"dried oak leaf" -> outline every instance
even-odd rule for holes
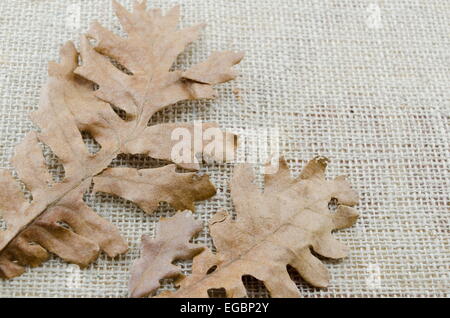
[[[274,174],[265,174],[265,188],[262,194],[253,182],[254,177],[249,166],[243,165],[237,167],[231,182],[231,194],[237,215],[235,221],[227,212],[218,212],[210,221],[210,232],[217,250],[216,254],[206,250],[194,258],[192,274],[179,282],[180,288],[174,292],[164,292],[160,296],[173,297],[208,297],[208,290],[225,289],[227,297],[243,297],[247,295],[242,279],[243,275],[250,275],[263,282],[272,297],[300,297],[298,288],[288,274],[287,265],[292,265],[309,284],[318,287],[326,287],[329,282],[329,274],[326,268],[318,258],[312,254],[312,250],[323,256],[335,259],[345,257],[348,253],[348,248],[333,237],[331,231],[348,227],[355,223],[358,216],[356,210],[351,207],[358,202],[358,196],[342,175],[330,181],[325,178],[326,159],[319,156],[308,163],[298,178],[292,178],[285,161],[281,158],[278,171]],[[328,203],[332,198],[337,199],[339,205],[335,214],[329,210]]]
[[[0,231],[0,277],[11,278],[23,273],[26,265],[37,266],[48,258],[48,252],[54,253],[67,261],[84,267],[96,259],[101,250],[113,257],[127,251],[127,246],[115,226],[99,216],[83,202],[83,195],[94,181],[95,190],[120,195],[139,204],[146,212],[152,212],[160,201],[167,201],[178,209],[194,209],[193,202],[211,197],[215,191],[207,176],[198,177],[193,173],[176,173],[174,165],[153,169],[107,168],[112,160],[120,153],[146,154],[157,159],[171,160],[171,133],[177,126],[193,133],[195,124],[165,124],[148,126],[149,119],[159,110],[178,101],[213,97],[212,85],[233,79],[236,75],[231,67],[240,61],[242,54],[229,52],[215,53],[205,62],[185,71],[171,71],[170,67],[186,45],[197,38],[200,26],[177,30],[176,25],[179,18],[179,8],[175,7],[164,17],[159,10],[146,10],[144,4],[136,3],[132,14],[114,1],[117,16],[128,34],[127,38],[120,37],[94,23],[88,35],[98,41],[95,49],[84,36],[81,45],[81,67],[79,63],[79,55],[71,41],[61,47],[61,63],[49,62],[49,79],[41,92],[39,109],[31,115],[40,132],[30,132],[17,147],[12,163],[20,179],[31,193],[33,201],[26,200],[18,184],[10,173],[4,170],[0,171],[0,206],[7,228]],[[65,174],[62,182],[53,182],[45,162],[40,143],[47,144],[63,165]],[[235,149],[235,135],[221,132],[221,140],[232,140],[225,143],[226,148],[216,153],[196,138],[196,151],[226,161]],[[91,154],[83,141],[81,132],[88,132],[102,147],[97,153]],[[177,163],[184,168],[197,169],[198,162]],[[123,109],[127,114],[123,120],[112,108]],[[116,61],[133,73],[126,73],[112,64]],[[201,129],[217,127],[215,123],[209,123]],[[94,82],[99,88],[94,90]]]
[[[142,236],[141,258],[137,259],[132,266],[131,271],[132,275],[129,284],[130,297],[142,297],[150,295],[159,288],[161,279],[178,277],[182,274],[180,268],[173,264],[175,260],[188,259],[203,251],[204,247],[196,244],[189,243],[189,240],[202,229],[202,222],[195,220],[189,210],[167,219],[161,219],[158,225],[159,227],[157,237],[153,239],[146,235]]]

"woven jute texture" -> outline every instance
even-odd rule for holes
[[[241,74],[238,79],[219,87],[219,97],[213,101],[183,102],[158,113],[153,122],[167,122],[200,120],[213,121],[241,135],[240,161],[253,163],[261,185],[260,166],[272,152],[284,153],[294,174],[298,174],[305,162],[317,154],[330,158],[329,176],[346,174],[363,198],[358,207],[361,217],[355,226],[336,233],[337,238],[352,248],[349,257],[339,261],[324,260],[332,278],[328,289],[312,288],[293,274],[304,297],[358,297],[416,296],[433,297],[450,295],[449,206],[449,156],[450,2],[439,0],[387,0],[383,1],[345,0],[178,0],[182,7],[182,26],[203,22],[209,23],[200,40],[190,46],[176,63],[181,68],[206,58],[211,51],[226,49],[246,51],[246,57],[238,68]],[[109,0],[0,0],[0,165],[11,170],[10,160],[15,146],[33,126],[27,114],[37,107],[40,89],[47,78],[47,61],[58,59],[58,48],[67,40],[78,42],[80,34],[86,31],[91,21],[96,19],[119,34],[123,34]],[[103,255],[87,269],[81,270],[54,257],[40,267],[29,270],[19,278],[0,282],[0,297],[126,297],[130,263],[139,256],[140,236],[145,233],[154,235],[159,217],[172,215],[176,212],[164,204],[154,215],[147,215],[132,203],[113,196],[87,194],[85,200],[101,215],[116,224],[130,245],[129,253],[112,261]],[[210,174],[219,192],[214,198],[197,204],[196,217],[206,222],[219,209],[233,210],[227,185],[235,164],[203,166],[201,172]],[[141,168],[157,167],[161,163],[143,156],[120,156],[111,165]],[[268,293],[256,279],[245,278],[250,296],[263,297]],[[206,227],[194,241],[212,246]],[[57,178],[62,168],[49,153],[48,163]],[[148,4],[168,10],[176,1],[160,0]],[[182,262],[183,269],[189,274],[190,262]],[[131,2],[123,0],[122,4],[131,9]],[[168,282],[163,288],[172,288]]]

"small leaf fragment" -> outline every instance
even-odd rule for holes
[[[131,271],[131,278],[129,284],[130,297],[144,297],[149,295],[156,291],[160,286],[159,280],[166,278],[173,278],[181,275],[181,269],[171,263],[178,260],[191,258],[202,251],[205,247],[190,243],[189,240],[202,229],[202,223],[194,219],[192,215],[189,211],[185,211],[170,218],[160,219],[157,237],[153,239],[144,234],[142,238],[141,258],[137,259],[132,266]]]

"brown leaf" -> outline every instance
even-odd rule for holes
[[[348,248],[333,237],[331,231],[350,226],[355,223],[358,213],[351,207],[358,202],[358,196],[344,177],[338,177],[332,180],[325,179],[326,158],[318,157],[309,162],[298,178],[292,178],[284,159],[281,159],[278,171],[274,174],[266,174],[265,179],[265,189],[262,193],[253,182],[254,177],[249,166],[243,165],[236,168],[231,184],[231,195],[238,216],[234,220],[227,212],[219,212],[210,220],[210,231],[217,250],[216,255],[207,250],[194,258],[192,275],[180,281],[180,289],[172,293],[163,293],[162,296],[185,297],[208,297],[208,290],[224,288],[228,297],[245,297],[247,293],[242,281],[242,276],[251,275],[264,283],[272,297],[299,297],[299,291],[287,272],[286,266],[290,265],[298,271],[303,278],[313,286],[324,287],[329,284],[329,272],[317,257],[312,254],[312,250],[323,256],[331,258],[342,258],[348,254]],[[339,205],[336,213],[332,213],[328,208],[328,202],[335,197]]]
[[[0,207],[7,225],[7,230],[0,230],[0,276],[10,278],[21,274],[26,266],[36,266],[46,260],[50,251],[66,260],[84,267],[96,259],[101,250],[113,257],[127,251],[127,246],[116,228],[86,205],[82,198],[94,179],[96,189],[121,195],[136,202],[149,212],[161,201],[167,201],[179,209],[193,209],[193,201],[209,198],[216,191],[206,176],[195,180],[192,174],[175,174],[173,166],[157,169],[138,170],[121,168],[107,169],[112,160],[120,153],[141,153],[160,159],[171,160],[172,132],[179,127],[192,132],[192,124],[167,124],[148,126],[150,118],[160,109],[181,100],[213,97],[214,91],[212,85],[183,77],[183,71],[170,69],[177,56],[187,45],[198,37],[202,25],[178,30],[179,8],[175,7],[165,16],[158,10],[146,10],[145,5],[136,3],[131,13],[114,1],[116,12],[129,37],[123,39],[95,23],[81,41],[81,66],[79,62],[79,54],[71,42],[66,43],[60,50],[61,62],[49,62],[47,83],[42,90],[38,110],[32,114],[33,121],[40,128],[40,132],[30,132],[18,146],[12,162],[19,178],[32,195],[31,203],[25,199],[20,187],[9,172],[2,170],[0,174]],[[233,77],[231,67],[238,61],[228,54],[212,58],[215,62],[206,67],[193,67],[205,77],[216,78],[215,84]],[[203,143],[204,139],[194,134],[193,139],[197,147],[191,154],[211,155],[219,161],[229,159],[236,147],[235,135],[219,132],[225,148],[215,152]],[[65,168],[62,182],[53,182],[44,159],[40,143],[47,144]],[[88,132],[102,147],[97,153],[91,154],[84,143],[81,132]],[[197,170],[199,162],[176,162],[180,166]],[[127,111],[124,120],[114,111],[113,107]],[[121,64],[127,70],[121,71],[113,62]],[[89,42],[88,37],[98,41],[95,47]],[[217,124],[209,123],[204,128],[215,128]]]
[[[94,192],[105,192],[119,196],[134,202],[148,213],[152,213],[158,207],[159,203],[163,201],[168,203],[178,210],[195,210],[194,203],[196,201],[208,199],[215,194],[215,187],[210,183],[208,175],[205,175],[200,177],[194,173],[176,173],[176,165],[168,165],[160,168],[138,170],[131,168],[110,168],[104,171],[101,175],[94,178]]]
[[[96,93],[98,97],[119,107],[136,117],[142,112],[141,116],[146,118],[165,107],[178,101],[188,99],[211,98],[215,96],[214,90],[210,84],[221,83],[236,78],[230,67],[242,60],[243,54],[230,52],[215,53],[206,61],[184,72],[169,70],[176,58],[185,48],[189,44],[197,39],[203,24],[178,30],[176,28],[180,13],[179,6],[174,7],[167,15],[163,16],[160,10],[145,11],[145,3],[135,3],[133,13],[128,12],[115,1],[113,3],[118,17],[129,37],[122,38],[105,29],[97,22],[93,23],[87,36],[98,41],[95,51],[86,37],[82,39],[81,52],[83,63],[75,72],[98,84],[100,88]],[[111,57],[131,72],[131,75],[123,73],[110,63],[106,56]],[[136,107],[137,103],[143,107]]]
[[[242,52],[237,53],[229,51],[225,51],[223,52],[214,52],[207,61],[197,64],[182,74],[184,78],[206,84],[216,84],[225,82],[236,79],[237,73],[230,67],[240,62],[244,56]],[[209,71],[214,69],[214,72]]]
[[[170,218],[160,220],[158,233],[156,238],[152,239],[146,235],[142,235],[142,245],[141,258],[137,259],[132,266],[131,271],[131,276],[129,284],[130,297],[144,297],[149,295],[156,291],[160,286],[160,279],[180,277],[181,273],[180,268],[173,264],[173,261],[191,258],[202,251],[205,247],[190,243],[189,240],[202,229],[202,222],[195,220],[189,211],[185,211]]]

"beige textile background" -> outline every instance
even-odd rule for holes
[[[219,88],[220,97],[215,101],[183,102],[157,114],[154,122],[213,120],[243,136],[242,157],[259,166],[268,156],[267,142],[274,142],[286,156],[294,173],[298,173],[306,160],[320,154],[330,158],[329,175],[347,174],[363,199],[358,207],[361,217],[355,227],[338,232],[336,236],[352,248],[349,257],[341,261],[324,260],[333,277],[327,290],[312,288],[297,277],[297,283],[304,297],[321,297],[450,296],[449,207],[449,156],[450,2],[439,0],[279,0],[153,0],[149,5],[166,9],[177,3],[182,4],[183,26],[206,21],[208,25],[199,41],[189,47],[177,62],[180,67],[202,60],[213,50],[229,49],[246,51],[246,57],[239,67],[241,77]],[[97,19],[118,33],[122,32],[108,0],[0,0],[0,165],[8,169],[14,147],[33,126],[27,114],[37,107],[40,88],[46,80],[46,61],[57,59],[59,45],[70,39],[78,42],[79,34],[87,30],[90,21]],[[146,215],[133,204],[119,198],[98,194],[86,196],[86,200],[101,215],[116,224],[130,245],[129,253],[111,261],[103,255],[87,269],[81,270],[54,257],[43,265],[13,280],[0,282],[0,297],[26,296],[31,297],[126,297],[130,263],[139,256],[140,235],[147,233],[154,235],[158,217],[174,214],[174,210],[164,205],[153,215]],[[211,199],[197,204],[196,216],[206,222],[218,208],[232,209],[227,184],[234,164],[203,167],[202,172],[210,173],[219,193]],[[142,156],[122,156],[112,163],[140,168],[158,166],[158,162]],[[246,279],[250,296],[267,296],[263,287],[254,280]],[[194,240],[212,245],[206,229]],[[52,170],[57,176],[61,169],[52,157],[48,156]],[[183,268],[189,272],[189,262],[183,262]],[[122,0],[129,9],[132,2]]]

